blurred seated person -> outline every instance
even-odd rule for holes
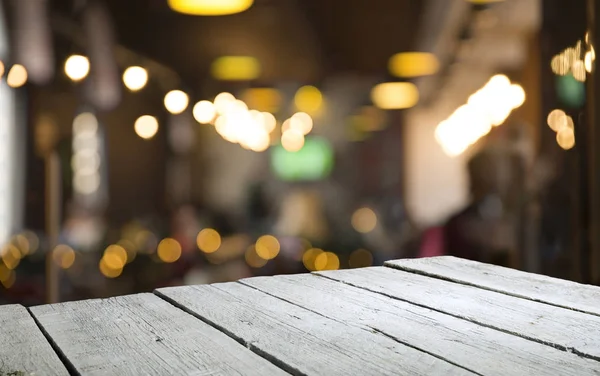
[[[495,154],[484,150],[476,155],[468,162],[468,169],[471,197],[471,201],[466,207],[450,217],[448,221],[442,226],[428,229],[424,234],[418,256],[425,257],[448,255],[471,260],[505,266],[510,266],[511,255],[516,245],[516,234],[514,223],[507,211],[501,195],[503,179],[507,175],[500,173],[500,162]]]

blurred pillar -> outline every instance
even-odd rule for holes
[[[48,238],[48,247],[49,251],[46,258],[46,277],[47,303],[55,303],[59,301],[59,268],[53,260],[53,250],[58,245],[60,230],[62,197],[61,196],[62,189],[61,185],[60,162],[58,154],[55,150],[46,156],[46,231]]]
[[[589,231],[589,248],[583,251],[581,257],[583,283],[600,283],[600,174],[599,170],[600,166],[600,129],[600,117],[596,116],[596,109],[600,104],[600,75],[598,75],[595,66],[587,81],[587,138],[587,147],[588,165],[587,171],[582,171],[582,175],[587,173],[587,187],[589,191]],[[596,40],[600,40],[600,29],[597,25],[600,15],[600,9],[595,0],[587,0],[587,15],[589,38],[589,45],[596,46]]]

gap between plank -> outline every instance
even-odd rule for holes
[[[80,376],[80,374],[74,366],[69,360],[42,325],[31,311],[29,307],[25,307],[27,311],[34,321],[36,325],[42,333],[50,345],[57,355],[59,359],[63,364],[71,376]]]
[[[419,304],[406,299],[404,299],[379,291],[372,290],[366,287],[354,284],[349,282],[336,279],[330,276],[323,275],[318,273],[311,273],[314,275],[361,289],[385,296],[392,299],[401,301],[420,307],[424,308],[473,323],[485,327],[508,334],[520,337],[530,341],[536,342],[563,351],[573,353],[579,356],[595,360],[600,362],[600,357],[583,353],[574,348],[561,345],[549,342],[536,338],[528,336],[492,325],[482,323],[456,314],[452,314],[423,304]]]
[[[408,273],[422,275],[428,277],[442,280],[462,285],[478,288],[484,290],[493,292],[538,303],[569,310],[600,317],[600,314],[579,309],[555,303],[545,301],[523,295],[489,287],[480,285],[470,282],[425,271],[407,267],[402,265],[388,264],[387,262],[382,266],[395,270],[403,271]]]
[[[316,314],[329,320],[344,324],[345,325],[350,325],[358,328],[370,333],[378,334],[390,339],[398,343],[429,355],[460,368],[468,371],[476,375],[485,376],[473,370],[449,360],[439,355],[420,348],[410,344],[380,330],[367,325],[363,325],[346,322],[337,319],[323,314],[273,294],[262,289],[245,283],[239,280],[235,282],[256,290],[260,292],[310,312]]]
[[[236,335],[225,328],[202,316],[167,296],[156,290],[153,290],[154,295],[162,299],[177,308],[189,314],[226,335],[234,340],[254,353],[268,361],[277,367],[295,376],[307,376],[306,374],[275,357],[254,346],[253,344]]]

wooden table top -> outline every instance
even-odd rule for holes
[[[278,375],[282,374],[309,375],[600,375],[600,288],[450,257],[389,261],[385,266],[284,276],[248,278],[237,282],[158,289],[154,292],[112,298],[70,302],[26,308],[18,305],[0,306],[0,375]]]

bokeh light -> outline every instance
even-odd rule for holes
[[[417,104],[419,97],[419,93],[417,87],[413,84],[409,82],[389,82],[376,85],[371,92],[371,100],[378,108],[387,110],[400,109],[404,109],[412,107]]]
[[[324,251],[318,248],[311,248],[309,249],[303,253],[302,260],[303,264],[307,270],[312,271],[316,271],[315,263],[316,259],[320,254],[324,253]]]
[[[102,258],[99,263],[99,269],[102,274],[103,275],[108,278],[115,278],[119,277],[122,273],[123,269],[121,268],[111,268],[111,267],[107,265],[104,258]]]
[[[259,238],[256,242],[255,247],[256,253],[262,258],[266,260],[270,260],[274,258],[279,254],[280,248],[280,244],[278,240],[274,236],[270,235],[264,235]]]
[[[1,60],[0,63],[0,77],[4,75],[5,71],[5,66],[3,62]]]
[[[353,227],[357,232],[364,233],[368,233],[374,230],[377,224],[377,217],[374,211],[366,206],[355,211],[352,216],[351,221]]]
[[[583,83],[586,79],[586,70],[584,62],[580,60],[576,60],[572,65],[572,71],[573,77],[577,80]]]
[[[124,267],[127,262],[127,252],[122,246],[114,244],[107,247],[105,250],[102,258],[107,267],[114,270],[121,269]]]
[[[171,263],[176,262],[180,258],[182,251],[181,246],[177,240],[170,238],[164,238],[159,244],[157,250],[157,255],[163,262],[167,263]]]
[[[293,115],[289,120],[289,127],[293,129],[297,130],[304,135],[310,133],[313,128],[313,120],[310,115],[304,112],[298,112]]]
[[[180,13],[199,16],[220,16],[233,14],[245,11],[252,6],[254,0],[168,0],[168,3],[171,9]]]
[[[550,112],[547,118],[547,123],[552,130],[556,132],[560,131],[564,127],[566,127],[568,122],[567,120],[567,116],[564,111],[559,109],[555,109]]]
[[[155,136],[158,131],[159,126],[158,121],[155,117],[148,115],[143,115],[136,120],[134,126],[135,131],[138,136],[144,139],[150,139]]]
[[[123,74],[123,81],[126,87],[130,90],[134,92],[143,89],[146,85],[148,81],[148,74],[147,70],[139,66],[131,66],[126,69]]]
[[[319,89],[313,86],[304,86],[298,89],[296,93],[294,98],[294,102],[296,107],[299,111],[306,112],[312,114],[318,113],[321,108],[323,104],[323,96]]]
[[[207,228],[200,231],[197,236],[196,241],[198,247],[202,252],[207,253],[211,253],[215,252],[220,248],[221,244],[221,237],[219,233],[215,230],[210,228]]]
[[[572,128],[568,127],[563,127],[557,134],[557,135],[556,139],[558,144],[562,149],[567,150],[572,149],[575,145],[575,136],[574,131]]]
[[[196,121],[202,124],[208,124],[212,122],[217,114],[215,106],[212,102],[203,100],[196,103],[193,108],[193,116]]]
[[[289,129],[284,131],[281,138],[281,144],[284,149],[289,152],[296,152],[302,149],[305,141],[302,133],[294,129]]]
[[[18,88],[22,86],[27,82],[28,76],[27,70],[24,66],[19,64],[14,64],[11,68],[8,73],[6,80],[7,84],[13,88]]]
[[[253,244],[247,248],[247,249],[244,256],[246,262],[250,267],[255,268],[260,268],[267,264],[267,260],[259,256]]]
[[[52,258],[54,262],[58,266],[63,269],[67,269],[71,267],[75,260],[76,255],[73,249],[67,245],[62,244],[55,247],[52,252]]]
[[[180,90],[172,90],[165,95],[164,99],[164,103],[165,107],[170,113],[175,115],[180,114],[186,110],[188,106],[189,102],[189,98],[187,94]]]
[[[551,63],[551,68],[553,72],[554,73],[558,75],[565,75],[569,72],[570,68],[570,63],[568,57],[564,54],[560,54],[556,55],[552,58]]]
[[[80,55],[72,55],[67,59],[65,63],[64,68],[65,73],[71,80],[76,82],[85,79],[88,75],[90,71],[90,63],[88,58],[84,56]]]
[[[250,56],[224,56],[216,59],[211,66],[211,72],[214,78],[225,81],[247,81],[256,79],[260,76],[261,68],[259,61],[255,58]]]
[[[388,66],[390,73],[398,77],[415,77],[435,74],[439,69],[439,62],[436,56],[430,53],[424,52],[402,52],[404,53],[399,53],[392,56],[389,61]]]
[[[19,265],[22,255],[18,248],[12,244],[7,244],[0,249],[0,256],[5,266],[9,269],[15,269]]]
[[[318,254],[315,258],[314,263],[314,267],[316,271],[333,270],[339,270],[340,262],[338,257],[335,253],[329,252],[323,252]]]

